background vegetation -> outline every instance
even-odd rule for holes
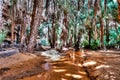
[[[120,13],[120,9],[119,0],[68,0],[3,0],[2,16],[3,22],[2,24],[4,24],[2,29],[7,32],[11,32],[11,39],[12,43],[17,42],[18,43],[28,47],[26,47],[28,51],[33,51],[34,48],[33,48],[36,44],[36,39],[37,39],[39,43],[45,46],[51,46],[51,48],[56,48],[69,47],[73,47],[77,50],[80,48],[85,48],[92,49],[97,50],[95,49],[119,48],[120,46],[120,27],[119,23],[120,17],[119,19]],[[2,32],[0,34],[3,37],[0,37],[0,42],[5,39],[4,37],[6,33]],[[19,34],[16,38],[13,36]]]

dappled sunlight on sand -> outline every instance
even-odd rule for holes
[[[62,80],[66,80],[68,79],[62,78],[60,79]]]
[[[90,61],[86,62],[82,65],[85,66],[92,66],[97,64],[97,62],[93,61]]]
[[[58,78],[62,77],[61,78],[61,80],[89,80],[86,76],[86,74],[82,67],[82,64],[80,63],[73,63],[72,60],[66,59],[62,59],[58,61],[52,63],[52,69],[53,67],[52,71],[53,72],[49,74],[51,75],[55,75],[54,78],[54,79],[52,78],[52,76],[50,80],[54,80],[57,79],[55,80],[60,80]]]
[[[86,72],[78,71],[79,74],[86,75]]]
[[[80,75],[74,74],[73,74],[72,73],[72,77],[78,79],[84,78]]]
[[[66,73],[65,75],[69,77],[72,77],[76,79],[81,79],[82,77],[82,76],[78,74],[74,74]]]
[[[107,68],[108,68],[112,67],[108,65],[100,65],[95,68],[96,69]]]
[[[56,72],[65,72],[67,70],[63,69],[56,69],[52,71]]]
[[[73,74],[68,73],[64,74],[67,76],[71,76]]]
[[[82,67],[82,64],[78,63],[77,66]]]
[[[38,58],[37,56],[32,59],[31,59],[27,61],[16,64],[14,66],[10,67],[7,68],[10,70],[6,70],[6,68],[1,69],[1,74],[4,74],[3,79],[1,79],[1,75],[0,78],[0,80],[115,80],[119,80],[120,78],[119,76],[120,72],[119,66],[120,62],[120,57],[117,57],[120,55],[110,55],[105,53],[105,54],[97,52],[90,51],[90,52],[88,55],[86,51],[85,54],[80,52],[81,53],[77,52],[76,51],[75,55],[71,54],[75,57],[70,57],[70,55],[72,52],[73,51],[69,51],[68,55],[63,55],[59,58],[59,60],[52,61],[47,57],[39,56]],[[82,54],[82,58],[81,56]]]

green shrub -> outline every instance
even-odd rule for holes
[[[45,46],[49,45],[48,41],[45,39],[41,39],[40,42],[40,44]]]
[[[92,40],[90,46],[91,49],[96,50],[98,49],[100,44],[100,40]]]
[[[6,36],[6,32],[0,32],[0,44],[1,44],[3,40],[4,40]]]

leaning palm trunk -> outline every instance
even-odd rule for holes
[[[38,28],[40,24],[42,17],[42,8],[43,0],[34,0],[34,4],[33,8],[32,19],[30,29],[30,34],[28,46],[28,51],[31,51],[29,52],[33,51],[36,44],[36,40],[38,32]]]

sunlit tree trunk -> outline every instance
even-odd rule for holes
[[[20,6],[21,5],[23,4],[22,8],[23,7],[22,11],[20,11],[21,15],[20,13],[21,17],[20,15],[21,23],[20,35],[20,39],[21,49],[22,51],[26,50],[27,46],[27,40],[28,42],[27,38],[28,38],[26,33],[26,29],[29,24],[30,24],[30,19],[29,21],[30,17],[30,14],[26,14],[31,10],[30,7],[32,8],[31,4],[32,5],[31,3],[33,2],[30,0],[28,0],[26,1],[19,2]],[[28,18],[29,18],[29,19],[28,20]]]
[[[14,32],[15,25],[14,21],[12,21],[11,32],[11,42],[13,45],[15,37]]]
[[[30,34],[28,47],[28,51],[31,51],[29,52],[33,51],[36,44],[36,40],[38,32],[38,28],[42,19],[42,10],[43,0],[34,0],[33,11],[32,15],[32,19],[30,27]]]
[[[12,19],[11,32],[11,42],[13,45],[15,38],[14,32],[15,26],[15,4],[13,4],[12,8],[11,12],[12,10],[11,15],[12,13]]]
[[[25,51],[26,41],[26,36],[27,38],[26,33],[26,26],[24,18],[25,18],[25,14],[23,14],[23,18],[21,24],[21,28],[20,41],[21,46],[22,44],[21,49],[23,50],[24,49]]]
[[[65,36],[64,39],[64,46],[67,46],[68,42],[67,43],[68,37],[68,23],[67,16],[67,12],[68,11],[64,10],[64,17],[63,21],[64,27],[65,27],[63,31],[64,31],[65,34],[63,35]]]
[[[96,16],[98,9],[98,0],[95,0],[94,5],[94,15],[92,27],[95,28],[96,20]]]
[[[118,4],[118,18],[120,21],[120,0],[117,0]]]

